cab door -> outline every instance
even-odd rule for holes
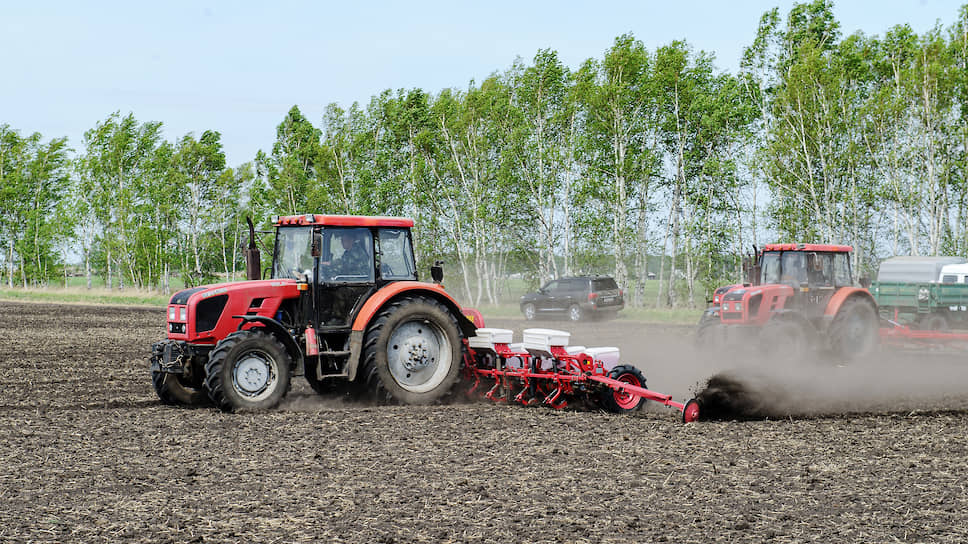
[[[369,228],[355,227],[325,227],[320,230],[321,240],[321,254],[317,259],[314,300],[317,319],[316,326],[320,328],[342,328],[350,326],[354,316],[376,286],[375,278],[374,241],[373,233]],[[346,264],[353,256],[358,268],[349,270]],[[361,248],[364,253],[351,254],[355,251],[359,253]]]

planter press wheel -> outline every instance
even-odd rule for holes
[[[614,413],[627,413],[638,409],[645,403],[643,398],[623,390],[614,390],[609,387],[602,391],[600,399],[601,405],[608,411]],[[625,365],[620,365],[613,368],[608,374],[609,378],[637,387],[646,388],[646,380],[640,371],[633,366]]]
[[[701,404],[697,399],[693,398],[686,402],[682,411],[682,423],[690,423],[698,421],[701,415]]]

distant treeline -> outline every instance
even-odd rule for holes
[[[649,52],[633,35],[620,36],[601,58],[590,58],[574,71],[563,65],[554,50],[543,50],[463,89],[388,91],[345,109],[332,103],[317,124],[293,107],[278,126],[274,146],[241,166],[227,167],[219,132],[190,133],[171,143],[160,138],[162,124],[115,113],[84,134],[81,150],[69,150],[63,137],[47,141],[0,123],[0,280],[8,285],[47,285],[66,277],[65,261],[80,259],[86,277],[100,276],[111,287],[167,288],[173,275],[190,285],[223,277],[240,277],[245,215],[267,227],[268,216],[299,213],[408,215],[416,220],[417,257],[423,265],[444,257],[462,297],[472,304],[499,302],[511,274],[537,281],[572,273],[614,274],[634,304],[685,305],[701,303],[715,285],[739,278],[739,256],[755,243],[773,241],[832,242],[854,245],[856,271],[867,271],[884,257],[897,254],[968,254],[968,4],[953,15],[954,22],[919,35],[901,23],[880,36],[843,35],[828,0],[795,5],[784,17],[776,8],[764,14],[736,75],[716,70],[713,55],[677,41]],[[657,274],[662,287],[645,301],[646,274]]]

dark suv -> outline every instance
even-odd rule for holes
[[[603,315],[613,316],[624,307],[624,295],[612,277],[604,276],[567,277],[551,281],[534,293],[529,293],[521,297],[520,308],[526,319],[531,320],[540,315],[565,314],[573,321],[577,321],[588,315]]]

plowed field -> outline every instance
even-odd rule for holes
[[[315,396],[300,377],[281,408],[258,414],[225,414],[213,409],[177,409],[158,404],[148,376],[146,357],[151,344],[165,334],[162,309],[0,303],[0,504],[0,542],[498,542],[968,542],[968,356],[883,353],[854,365],[750,366],[737,358],[699,355],[692,350],[688,328],[651,326],[620,320],[576,327],[567,322],[527,324],[571,330],[573,344],[619,346],[624,360],[643,369],[650,387],[683,399],[692,396],[709,376],[724,371],[745,385],[769,419],[680,424],[675,411],[655,406],[630,416],[485,404],[464,404],[428,407],[368,407]],[[523,320],[495,320],[491,325],[523,330]]]

